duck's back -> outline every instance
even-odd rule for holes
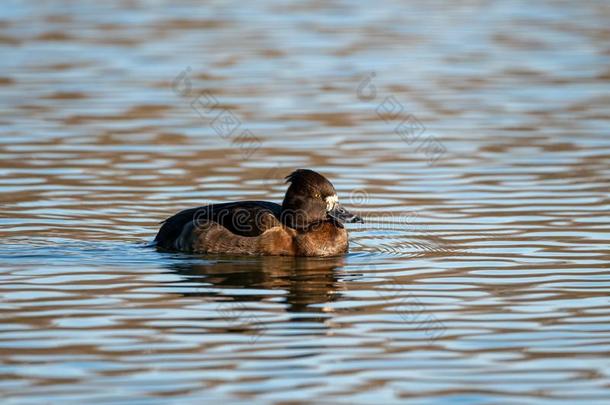
[[[195,239],[200,237],[202,232],[206,232],[212,227],[216,227],[221,231],[220,235],[225,238],[229,236],[242,237],[257,237],[267,230],[281,225],[279,220],[281,212],[281,206],[275,203],[263,201],[244,201],[238,202],[215,204],[184,210],[165,220],[155,239],[157,246],[167,249],[174,250],[190,251],[197,250],[193,245]]]

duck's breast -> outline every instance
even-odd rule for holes
[[[310,230],[300,233],[296,236],[295,241],[298,256],[334,256],[343,254],[348,251],[348,237],[346,229],[331,222],[325,222],[315,226]]]

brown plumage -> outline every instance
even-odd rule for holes
[[[287,191],[282,205],[264,201],[250,201],[216,204],[185,210],[165,220],[155,239],[157,246],[164,249],[198,253],[213,253],[257,255],[308,256],[333,256],[346,253],[348,249],[348,235],[341,222],[362,222],[360,218],[348,212],[338,203],[335,189],[325,177],[311,170],[301,169],[293,172],[286,178],[290,185]]]

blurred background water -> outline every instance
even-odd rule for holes
[[[610,257],[608,243],[610,232],[610,4],[606,1],[504,1],[496,0],[344,2],[306,1],[291,5],[277,1],[58,1],[4,1],[0,7],[0,371],[2,403],[200,403],[201,399],[251,403],[415,403],[607,403],[610,398]],[[349,226],[352,250],[345,257],[322,259],[204,257],[157,252],[149,245],[161,220],[181,209],[213,202],[246,199],[281,200],[285,187],[281,179],[296,167],[317,169],[333,181],[344,204],[366,218],[366,224]]]

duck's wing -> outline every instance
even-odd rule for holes
[[[280,225],[279,219],[282,207],[278,204],[264,201],[246,201],[242,202],[215,204],[184,210],[165,220],[155,239],[158,246],[170,249],[175,249],[177,240],[185,236],[184,232],[192,232],[198,228],[213,223],[221,225],[234,235],[243,236],[258,236],[268,229]]]

